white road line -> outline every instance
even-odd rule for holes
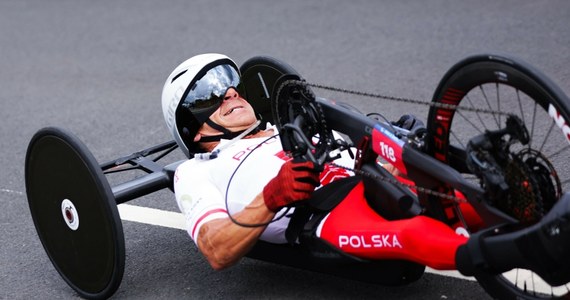
[[[24,193],[19,191],[12,190],[3,188],[1,188],[0,191],[1,192],[7,193],[20,195],[24,195]]]
[[[477,280],[473,277],[467,277],[462,275],[457,271],[443,271],[437,270],[427,267],[426,268],[426,272],[439,275],[456,278],[466,280],[472,281],[476,281]]]
[[[176,229],[186,230],[184,217],[182,213],[126,204],[120,204],[118,207],[119,213],[122,220],[130,221],[153,225]],[[442,271],[426,268],[426,271],[430,273],[455,278],[472,281],[476,281],[474,277],[467,277],[462,275],[457,271]],[[529,278],[532,276],[530,272],[523,270],[516,271],[514,270],[505,274],[503,274],[513,281],[517,278],[521,281],[521,278]],[[551,293],[550,286],[543,283],[536,283],[537,279],[535,275],[533,282],[537,285],[533,289],[542,292]],[[563,293],[565,288],[566,287],[561,287]]]
[[[181,213],[150,208],[126,204],[119,204],[118,208],[121,219],[124,220],[148,224],[176,229],[185,230],[185,218]]]

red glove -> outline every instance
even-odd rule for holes
[[[309,161],[301,162],[294,162],[291,160],[283,164],[279,172],[263,189],[263,195],[266,206],[273,212],[277,212],[281,208],[296,202],[310,198],[315,188],[320,185],[319,178],[319,174],[315,169],[313,163]]]

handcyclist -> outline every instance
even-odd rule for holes
[[[352,176],[346,169],[326,164],[320,173],[310,161],[296,161],[285,155],[275,127],[271,125],[263,130],[259,129],[259,121],[253,108],[240,92],[240,74],[236,63],[225,55],[211,53],[194,56],[176,67],[167,79],[162,94],[163,114],[169,130],[179,146],[189,159],[177,168],[174,179],[174,187],[177,203],[185,218],[188,233],[214,269],[222,269],[234,264],[249,251],[258,240],[274,243],[287,243],[285,233],[290,219],[285,208],[310,198],[314,190],[335,180]],[[403,128],[416,127],[420,121],[410,116],[404,116],[394,124]],[[334,161],[341,166],[353,166],[354,160],[346,150]],[[244,224],[263,224],[263,226],[244,226]],[[395,174],[396,170],[387,165],[387,169]]]
[[[275,127],[259,130],[257,117],[251,105],[240,95],[240,74],[236,63],[226,56],[218,54],[203,54],[192,57],[181,64],[170,74],[165,84],[162,95],[163,112],[168,128],[182,150],[191,159],[179,166],[175,172],[174,185],[176,200],[187,221],[187,231],[214,269],[222,269],[235,263],[251,249],[258,239],[276,243],[286,243],[284,234],[289,219],[284,217],[266,226],[246,227],[238,225],[228,217],[228,213],[239,223],[252,224],[269,223],[284,207],[309,198],[317,186],[328,183],[331,179],[350,176],[346,170],[338,168],[329,168],[322,172],[321,178],[311,162],[294,162],[284,155]],[[352,160],[346,155],[345,160]]]

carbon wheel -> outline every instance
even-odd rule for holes
[[[509,152],[503,163],[509,187],[509,195],[492,204],[524,226],[534,224],[544,216],[563,193],[570,189],[570,166],[568,162],[570,155],[570,101],[560,89],[544,75],[520,60],[496,55],[480,55],[465,59],[450,69],[440,83],[434,95],[433,102],[457,105],[457,109],[450,107],[431,107],[427,125],[429,138],[428,153],[453,167],[471,180],[480,181],[466,165],[466,148],[469,140],[487,131],[495,131],[505,128],[508,115],[513,115],[524,124],[529,136],[529,144],[517,143],[508,146]],[[476,277],[480,284],[494,297],[503,299],[570,298],[570,284],[554,287],[548,285],[537,275],[527,270],[516,269],[500,275],[483,274]]]
[[[289,74],[294,74],[298,75],[298,72],[291,66],[281,61],[271,57],[265,56],[257,56],[249,59],[240,67],[241,79],[245,89],[245,97],[250,103],[254,109],[261,117],[263,122],[259,125],[264,129],[267,123],[276,124],[272,114],[271,99],[276,82],[282,75]]]

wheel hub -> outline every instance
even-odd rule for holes
[[[62,202],[61,207],[62,215],[65,223],[70,229],[74,231],[78,229],[79,225],[79,217],[78,212],[74,204],[68,199],[64,199]]]

